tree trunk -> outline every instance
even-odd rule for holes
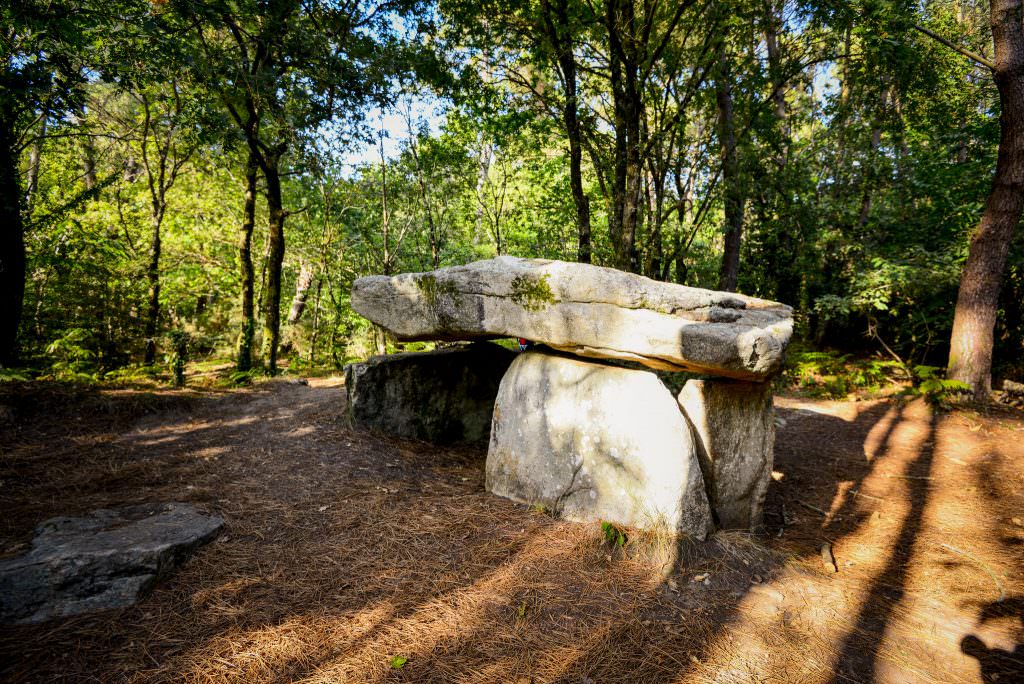
[[[743,224],[745,197],[740,178],[734,117],[730,65],[723,45],[719,60],[718,76],[716,80],[716,95],[721,153],[722,177],[725,205],[724,247],[719,275],[719,289],[732,292],[736,290],[737,285]]]
[[[636,30],[635,10],[632,0],[609,0],[606,19],[609,36],[609,55],[615,126],[614,177],[612,192],[612,205],[609,217],[609,233],[616,252],[616,265],[619,269],[635,272],[637,268],[635,241],[639,209],[642,169],[641,161],[640,124],[642,117],[642,99],[639,90],[639,71],[634,43]]]
[[[32,207],[38,190],[38,182],[41,164],[41,157],[43,141],[46,135],[47,123],[44,116],[40,123],[39,131],[30,148],[27,183],[25,194],[25,204],[26,214],[30,216]]]
[[[1024,27],[1022,23],[1022,0],[991,0],[991,21],[994,49],[994,79],[1000,95],[1001,112],[1000,125],[1001,134],[995,176],[979,227],[972,236],[968,256],[962,273],[953,326],[947,377],[968,384],[976,400],[987,400],[991,387],[991,368],[994,330],[1000,285],[1010,243],[1024,208]]]
[[[267,155],[264,171],[267,187],[267,200],[269,216],[268,230],[267,280],[264,298],[263,345],[263,356],[268,374],[277,375],[277,356],[280,333],[280,311],[282,266],[285,250],[284,225],[286,216],[283,206],[279,167],[279,157]]]
[[[254,282],[255,276],[252,258],[252,238],[255,222],[257,175],[258,167],[255,157],[250,153],[246,165],[246,183],[242,222],[239,233],[238,248],[241,291],[242,325],[238,339],[236,367],[239,372],[249,371],[252,367],[252,360],[255,330],[254,299]]]
[[[145,326],[145,337],[146,343],[144,361],[144,365],[149,366],[154,365],[156,358],[156,338],[159,324],[160,302],[160,275],[159,270],[161,251],[161,228],[164,211],[163,207],[155,207],[151,218],[152,236],[150,259],[147,270],[147,278],[149,286],[147,316]]]
[[[478,135],[479,155],[478,161],[476,191],[477,203],[475,213],[474,244],[480,245],[483,241],[484,230],[483,226],[484,216],[483,193],[488,180],[490,167],[493,160],[493,145],[487,141],[485,134],[482,130]]]
[[[0,294],[0,366],[12,366],[17,360],[17,338],[22,313],[26,271],[26,259],[18,164],[13,118],[10,113],[0,111]]]
[[[559,70],[562,76],[565,95],[563,110],[563,121],[569,146],[570,158],[570,185],[577,216],[578,245],[577,260],[581,263],[592,263],[591,219],[589,200],[584,191],[582,179],[582,131],[578,114],[577,70],[569,15],[568,0],[556,0],[554,6],[547,2],[543,3],[546,21],[545,25],[549,39],[556,54]]]
[[[296,282],[296,289],[295,293],[287,321],[288,325],[295,325],[300,321],[305,309],[309,290],[312,285],[315,274],[315,269],[309,264],[303,262],[300,266],[300,272]]]

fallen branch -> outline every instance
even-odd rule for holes
[[[951,545],[943,543],[941,547],[958,554],[971,560],[980,566],[991,578],[999,590],[999,596],[996,602],[1001,603],[1005,598],[1005,591],[1003,586],[994,572],[983,562],[974,556]]]

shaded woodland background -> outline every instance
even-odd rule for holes
[[[993,16],[1021,9],[1019,2],[780,1],[460,0],[374,2],[319,0],[15,1],[0,11],[0,39],[5,58],[0,89],[0,199],[4,288],[0,322],[6,346],[0,377],[56,377],[88,381],[133,378],[184,358],[232,359],[235,383],[265,369],[333,367],[395,346],[348,307],[350,283],[363,274],[425,270],[503,254],[594,262],[692,286],[729,289],[789,303],[798,310],[799,362],[831,363],[845,352],[870,353],[932,377],[947,361],[961,271],[993,182],[1000,131],[1000,98],[993,72]],[[998,298],[992,359],[995,378],[1020,379],[1024,369],[1024,233],[1013,231]],[[20,241],[24,244],[24,279],[15,276]]]

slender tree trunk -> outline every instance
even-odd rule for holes
[[[481,131],[478,135],[479,156],[478,161],[476,190],[477,204],[475,212],[474,244],[482,244],[485,232],[483,224],[484,218],[483,195],[488,178],[491,164],[493,160],[493,145],[487,141],[485,134]]]
[[[951,338],[948,378],[966,383],[977,400],[987,400],[991,387],[991,368],[994,330],[1000,286],[1010,243],[1024,208],[1024,27],[1022,23],[1022,0],[991,0],[991,21],[994,49],[994,79],[1000,95],[1001,110],[1000,123],[1001,134],[995,176],[980,224],[972,236],[968,256],[962,273]]]
[[[82,161],[84,176],[84,184],[86,189],[90,190],[94,189],[97,183],[95,153],[95,146],[92,136],[87,134],[82,138],[82,150],[83,156]]]
[[[578,247],[577,260],[581,263],[592,263],[591,219],[589,199],[585,193],[582,180],[582,131],[578,113],[577,64],[575,58],[569,14],[568,0],[556,0],[553,5],[546,1],[542,4],[545,11],[545,27],[550,41],[557,57],[558,67],[562,75],[565,98],[563,109],[563,123],[569,145],[570,159],[570,185],[577,216]]]
[[[251,369],[255,331],[254,286],[255,275],[252,257],[252,237],[255,225],[256,192],[258,167],[255,157],[250,153],[247,161],[245,178],[246,182],[242,221],[239,232],[238,249],[241,292],[242,324],[237,345],[236,369],[240,372],[245,372]]]
[[[317,279],[317,286],[314,301],[312,327],[312,331],[310,339],[309,358],[310,365],[315,365],[316,361],[316,347],[319,337],[321,314],[321,298],[324,281],[322,277]]]
[[[736,290],[738,277],[745,201],[745,195],[741,182],[735,128],[730,65],[723,45],[719,60],[718,78],[716,80],[716,95],[721,153],[722,177],[725,205],[724,247],[719,274],[719,289],[732,292]]]
[[[283,204],[279,168],[279,156],[267,156],[264,172],[267,188],[267,201],[269,217],[268,230],[267,281],[264,299],[263,346],[263,356],[268,374],[276,376],[278,347],[280,336],[280,312],[282,267],[285,251],[284,223],[287,215],[283,208]]]
[[[161,229],[164,212],[164,206],[156,206],[151,217],[152,235],[150,259],[147,269],[147,279],[149,286],[147,316],[145,326],[145,336],[146,342],[144,364],[150,366],[154,364],[156,359],[156,340],[159,323],[160,305],[160,284]]]
[[[295,325],[300,321],[306,307],[309,290],[313,283],[315,272],[313,266],[307,263],[300,264],[300,272],[296,282],[296,289],[295,293],[287,321],[288,325]]]
[[[614,175],[612,194],[612,205],[609,217],[609,233],[616,252],[617,268],[635,272],[637,265],[635,242],[639,208],[642,172],[640,148],[640,122],[642,118],[642,101],[639,89],[639,77],[635,54],[635,10],[632,0],[608,0],[606,21],[609,38],[609,55],[615,126]]]
[[[0,111],[0,294],[0,366],[12,366],[17,360],[17,338],[22,314],[26,272],[26,260],[23,219],[21,211],[21,195],[13,117],[7,112]]]
[[[27,185],[25,193],[26,198],[25,202],[26,214],[29,216],[38,190],[38,182],[41,164],[42,144],[46,134],[47,124],[44,116],[39,126],[39,131],[36,138],[31,145],[29,153],[29,162],[27,180]]]

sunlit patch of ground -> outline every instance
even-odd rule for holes
[[[0,428],[0,552],[18,552],[44,517],[142,501],[187,500],[225,516],[226,532],[134,608],[0,631],[0,679],[7,681],[253,682],[964,682],[1024,680],[1024,423],[1019,412],[934,414],[924,403],[812,401],[780,397],[775,473],[766,507],[766,534],[721,533],[706,544],[685,545],[673,571],[666,573],[664,542],[634,534],[624,551],[607,547],[598,526],[563,523],[484,492],[483,447],[443,448],[352,431],[344,419],[344,391],[337,379],[317,379],[304,386],[281,381],[243,390],[147,400],[124,390],[110,396],[66,399],[58,411],[32,413]],[[828,572],[820,557],[822,544],[830,543],[839,572]]]

